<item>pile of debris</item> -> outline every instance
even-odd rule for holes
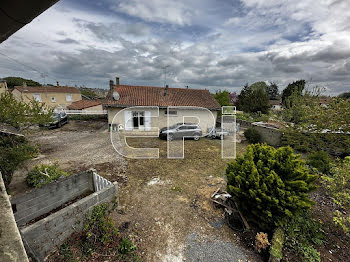
[[[238,209],[238,207],[236,203],[233,199],[231,195],[227,192],[219,188],[211,195],[211,197],[210,198],[216,208],[223,208],[225,213],[225,217],[227,221],[228,226],[232,229],[236,231],[242,231],[246,229],[249,231],[250,227],[248,223],[242,214]]]

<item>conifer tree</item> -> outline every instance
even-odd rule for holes
[[[316,175],[310,175],[304,161],[300,157],[299,155],[295,155],[290,147],[283,147],[276,149],[265,144],[255,144],[249,146],[246,153],[242,156],[237,158],[235,162],[229,163],[226,172],[228,181],[227,186],[228,191],[233,197],[242,213],[246,216],[248,220],[257,225],[260,229],[267,230],[271,230],[276,226],[283,225],[287,218],[297,215],[300,211],[310,208],[313,203],[309,198],[308,193],[317,187],[312,183],[319,177]]]

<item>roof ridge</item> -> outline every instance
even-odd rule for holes
[[[136,85],[132,85],[122,84],[118,86],[121,87],[140,87],[145,88],[143,87],[150,88],[154,88],[165,89],[165,87],[155,86],[148,86]],[[172,89],[188,90],[203,91],[210,91],[207,89],[189,88],[170,87],[169,87],[167,88]],[[118,88],[115,84],[114,87],[114,88]]]

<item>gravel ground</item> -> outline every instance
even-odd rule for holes
[[[192,233],[187,236],[185,243],[185,261],[192,262],[209,262],[218,261],[222,262],[243,261],[247,261],[247,259],[242,248],[241,248],[233,243],[217,239],[212,239],[208,237],[203,237],[196,233]]]
[[[15,172],[10,188],[12,194],[18,194],[28,189],[25,183],[25,177],[29,170],[35,165],[43,163],[52,163],[57,162],[63,170],[74,173],[86,170],[90,168],[95,168],[99,174],[104,176],[111,181],[124,182],[120,180],[125,180],[125,174],[127,167],[127,161],[115,151],[111,143],[109,134],[106,122],[100,121],[71,121],[66,125],[57,129],[37,131],[30,135],[29,139],[32,143],[40,145],[40,154],[36,159],[28,161],[21,168]]]

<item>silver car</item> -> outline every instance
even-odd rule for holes
[[[159,137],[163,139],[166,139],[170,141],[175,139],[184,138],[192,138],[195,140],[199,140],[202,135],[202,131],[199,125],[198,124],[188,123],[178,123],[168,128],[166,127],[162,128],[160,131]]]

